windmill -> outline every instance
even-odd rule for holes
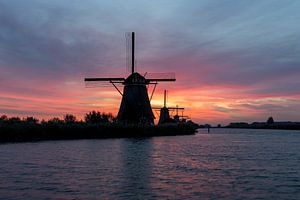
[[[122,96],[121,102],[117,117],[117,122],[136,124],[154,124],[154,119],[155,117],[152,111],[150,102],[154,93],[156,86],[159,82],[169,82],[176,81],[175,75],[171,74],[162,74],[158,75],[147,73],[143,76],[140,73],[136,72],[135,65],[135,34],[133,31],[131,34],[131,74],[126,78],[107,77],[99,78],[85,78],[85,82],[107,82],[112,84],[115,88]],[[148,91],[148,87],[150,84],[155,84],[149,100]],[[124,87],[122,92],[115,84],[122,84]]]
[[[175,107],[167,107],[167,90],[164,90],[164,106],[161,108],[153,108],[154,110],[158,110],[160,111],[160,115],[158,124],[171,123],[183,121],[185,121],[186,118],[188,118],[188,116],[184,116],[183,114],[184,108],[182,107],[178,107],[178,105]],[[173,119],[171,118],[170,111],[176,111],[176,113],[173,118]],[[181,115],[179,115],[179,111],[181,111]]]

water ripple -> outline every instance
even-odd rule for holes
[[[76,140],[72,141],[52,141],[32,143],[8,144],[0,145],[0,199],[123,199],[300,199],[300,134],[296,131],[246,130],[212,129],[210,134],[201,131],[195,136],[162,137],[135,139]]]

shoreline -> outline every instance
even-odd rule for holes
[[[210,127],[210,129],[242,129],[257,130],[287,130],[300,131],[300,128],[282,128],[284,127],[280,128],[272,128],[270,127],[266,128],[256,127],[258,128],[250,127]],[[199,129],[205,130],[208,128],[200,128]]]
[[[150,126],[127,125],[117,124],[87,124],[83,123],[61,124],[21,124],[8,124],[0,126],[0,143],[8,143],[29,142],[51,140],[64,140],[87,139],[97,139],[120,138],[130,138],[149,137],[166,136],[189,135],[194,135],[198,127],[194,125],[182,123],[176,124],[169,124]]]

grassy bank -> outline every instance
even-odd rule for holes
[[[197,128],[195,125],[191,124],[184,123],[180,124],[168,124],[156,126],[151,126],[127,125],[115,123],[106,123],[98,124],[81,122],[65,123],[31,123],[20,122],[16,123],[0,123],[0,142],[21,142],[30,141],[53,140],[80,139],[89,139],[112,138],[135,137],[144,137],[176,135],[181,135],[194,134]]]

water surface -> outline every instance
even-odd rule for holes
[[[210,135],[201,129],[197,135],[160,137],[132,139],[75,140],[63,141],[50,141],[30,143],[0,144],[0,199],[155,199],[252,199],[300,199],[300,131],[253,130],[231,129],[211,129]]]

